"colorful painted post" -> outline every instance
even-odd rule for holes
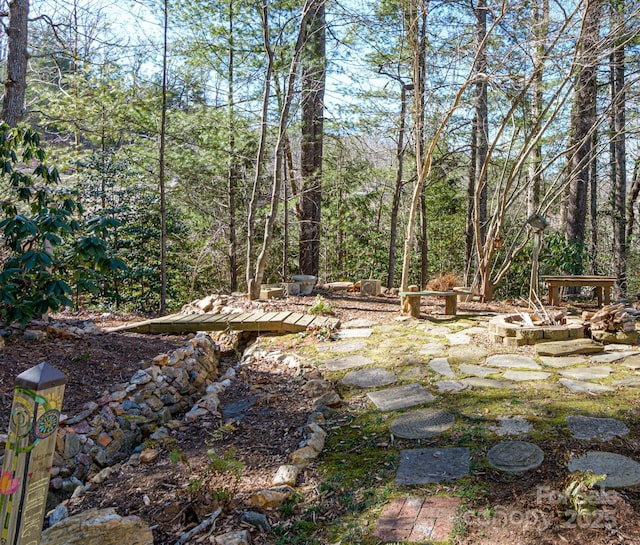
[[[17,377],[7,441],[0,479],[0,545],[38,545],[41,535],[61,407],[67,376],[48,363],[44,362],[22,373]]]

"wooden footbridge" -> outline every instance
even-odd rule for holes
[[[110,329],[109,332],[126,331],[144,333],[174,333],[208,331],[223,331],[227,330],[283,333],[305,331],[308,327],[331,328],[338,327],[340,323],[338,319],[334,318],[290,312],[267,312],[255,310],[250,312],[215,314],[210,313],[198,314],[186,314],[180,313],[134,323]]]

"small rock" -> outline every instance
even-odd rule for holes
[[[158,450],[154,449],[144,449],[140,454],[140,462],[148,464],[153,463],[157,459],[160,454]]]
[[[334,391],[330,391],[319,397],[314,400],[314,408],[317,409],[323,407],[338,407],[341,403],[341,399],[339,395]]]
[[[323,379],[316,378],[308,381],[302,388],[303,393],[304,392],[312,398],[317,398],[333,390],[333,386],[331,382]]]
[[[309,446],[305,446],[299,449],[298,449],[290,454],[290,462],[295,465],[304,466],[309,464],[318,457],[318,452]]]
[[[215,545],[249,545],[250,541],[250,533],[246,530],[242,530],[240,531],[236,531],[228,532],[219,536],[215,536]]]
[[[297,480],[300,470],[299,466],[295,465],[281,465],[278,469],[272,481],[272,485],[277,486],[287,485],[292,486],[296,485]]]
[[[25,341],[38,342],[44,341],[47,337],[47,332],[40,330],[36,330],[28,329],[24,331],[23,337]]]
[[[53,510],[48,514],[49,526],[53,526],[53,525],[69,516],[68,508],[64,504],[60,504]]]
[[[250,511],[242,512],[241,519],[240,517],[241,522],[249,524],[254,527],[262,531],[269,532],[271,531],[271,526],[265,514]]]
[[[272,509],[280,507],[293,493],[294,489],[289,486],[282,486],[268,489],[264,489],[254,494],[247,499],[245,503],[250,506],[257,507],[263,509]]]
[[[324,447],[325,443],[326,436],[326,432],[322,431],[322,433],[314,433],[307,439],[306,446],[308,446],[315,450],[318,453],[320,453]]]

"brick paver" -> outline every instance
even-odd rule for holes
[[[459,498],[449,497],[435,497],[425,498],[410,496],[394,500],[383,509],[374,529],[373,536],[387,543],[401,541],[410,542],[443,541],[449,538],[453,530],[453,521],[456,511],[460,504]]]

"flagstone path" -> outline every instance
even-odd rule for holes
[[[516,353],[500,353],[488,356],[488,350],[473,343],[473,336],[487,331],[482,322],[467,321],[467,325],[452,321],[451,326],[422,324],[417,328],[423,336],[406,334],[401,327],[386,326],[377,328],[373,323],[357,324],[340,333],[340,340],[321,348],[320,365],[330,372],[348,371],[341,382],[350,388],[374,389],[365,395],[380,412],[407,411],[388,418],[390,437],[419,441],[445,434],[456,425],[458,419],[443,407],[455,407],[455,397],[473,389],[480,395],[498,390],[517,391],[528,387],[536,390],[565,389],[567,395],[587,394],[595,397],[624,388],[640,388],[640,352],[631,346],[603,346],[588,339],[544,343],[535,346],[535,357]],[[453,519],[460,504],[459,498],[443,497],[426,498],[407,495],[393,500],[383,509],[372,535],[385,542],[416,542],[447,540],[453,529]],[[401,449],[395,485],[410,486],[451,481],[470,475],[471,452],[468,447]],[[543,462],[544,452],[536,444],[518,439],[532,434],[536,424],[525,416],[516,416],[487,417],[486,430],[498,436],[515,438],[497,443],[486,453],[486,464],[497,471],[513,474],[533,470]],[[567,471],[592,469],[595,473],[607,473],[606,487],[625,487],[640,484],[640,463],[615,453],[592,451],[569,462]],[[576,414],[566,418],[566,425],[573,439],[601,443],[630,434],[629,429],[621,420]],[[448,396],[434,408],[424,407],[437,401],[434,394]],[[394,363],[379,360],[381,348]],[[402,342],[419,344],[416,349],[407,349]],[[423,386],[428,382],[432,384],[433,393]],[[408,383],[393,386],[398,380]]]

